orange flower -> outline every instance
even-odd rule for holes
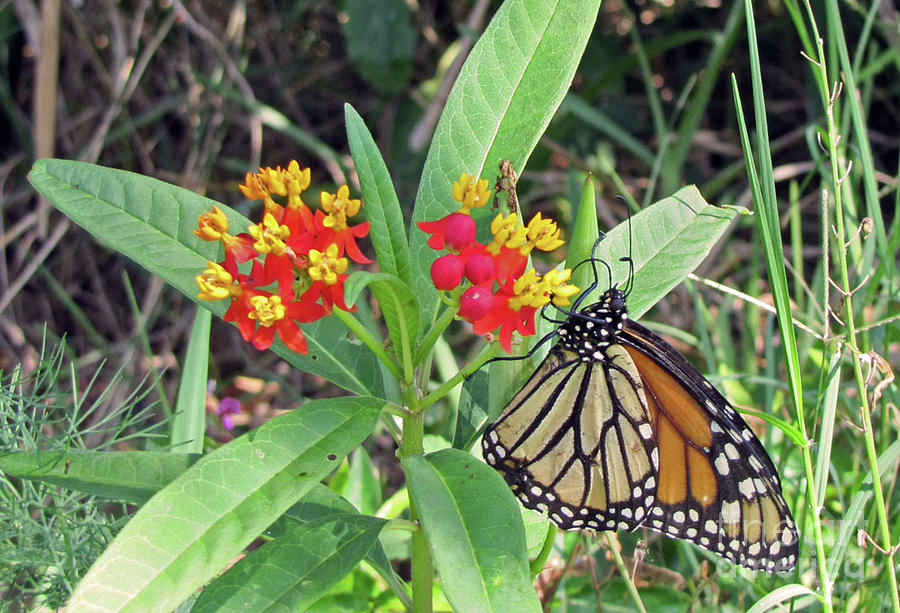
[[[369,221],[352,227],[347,224],[347,218],[355,215],[360,211],[361,203],[360,199],[349,199],[349,187],[343,184],[335,194],[322,191],[320,197],[322,209],[315,212],[315,221],[318,234],[314,246],[321,250],[332,244],[336,244],[340,255],[347,254],[349,258],[359,263],[365,264],[372,262],[360,250],[355,239],[366,236],[369,231]]]

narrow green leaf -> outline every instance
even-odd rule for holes
[[[674,140],[666,149],[664,156],[661,175],[663,194],[683,183],[686,161],[694,143],[694,137],[708,112],[710,102],[718,82],[718,77],[724,64],[731,59],[730,53],[741,35],[741,26],[744,20],[744,10],[741,2],[736,2],[732,6],[723,29],[711,38],[712,46],[705,54],[706,61],[700,74],[696,88],[691,92],[690,101],[681,116]]]
[[[590,257],[599,234],[599,227],[597,215],[597,202],[593,179],[590,175],[584,183],[568,246],[566,267],[573,268],[579,262],[583,261]],[[583,290],[591,284],[593,278],[590,266],[586,265],[573,270],[571,282]]]
[[[649,167],[653,166],[655,157],[653,153],[642,141],[632,136],[631,131],[633,127],[624,128],[595,105],[587,101],[582,97],[570,92],[566,97],[560,109],[561,113],[568,112],[589,126],[598,129],[602,134],[645,163]]]
[[[860,523],[874,494],[872,473],[868,473],[865,477],[861,485],[842,515],[840,525],[837,536],[827,558],[827,565],[829,576],[839,576],[849,548],[857,544],[857,531],[859,527],[867,528],[866,523]],[[896,440],[887,447],[878,458],[877,470],[880,478],[884,479],[887,474],[896,472],[898,463],[900,459],[900,440]]]
[[[69,611],[122,611],[171,610],[217,573],[268,526],[338,464],[342,458],[372,432],[384,402],[373,398],[337,398],[318,400],[276,418],[206,456],[149,501],[135,515],[80,582],[69,603]]]
[[[447,449],[427,456],[410,456],[402,460],[411,498],[419,516],[445,593],[454,610],[472,613],[495,611],[524,613],[542,611],[529,575],[525,535],[518,505],[504,481],[497,472],[466,453],[455,449]]]
[[[244,231],[250,224],[249,220],[230,208],[185,189],[137,174],[75,161],[45,159],[36,161],[29,177],[34,187],[43,194],[61,211],[103,243],[130,258],[218,316],[223,316],[228,306],[224,301],[210,302],[198,300],[195,278],[207,265],[208,260],[217,261],[221,258],[219,244],[200,241],[193,233],[199,215],[216,205],[227,215],[233,233]],[[370,351],[349,339],[347,328],[334,317],[327,317],[302,327],[309,345],[309,354],[297,355],[277,339],[271,349],[297,368],[323,377],[359,395],[383,395],[383,382],[377,359]]]
[[[594,25],[600,2],[596,0],[573,2],[569,0],[507,0],[497,12],[468,57],[449,96],[429,150],[416,200],[414,221],[438,220],[458,208],[451,195],[452,183],[464,173],[492,179],[502,159],[512,161],[515,169],[521,172],[530,154],[565,95]],[[423,321],[430,322],[436,312],[438,297],[427,274],[436,255],[426,244],[426,236],[412,223],[410,241],[413,256],[415,292],[423,312]]]
[[[0,453],[0,470],[8,476],[39,481],[76,491],[131,503],[142,504],[184,472],[200,458],[199,454],[175,454],[167,452],[145,451],[133,451],[111,452],[84,450],[71,450],[66,452],[30,451]]]
[[[363,514],[374,514],[380,506],[382,502],[381,492],[382,488],[370,457],[365,448],[360,447],[351,454],[350,458],[348,479],[343,494],[350,503]]]
[[[783,610],[782,604],[797,599],[804,596],[811,596],[809,604],[820,602],[819,596],[814,592],[801,584],[794,583],[782,586],[770,592],[751,606],[746,613],[763,613],[770,610]],[[795,603],[801,608],[798,603]]]
[[[211,313],[208,309],[198,308],[195,315],[188,346],[183,361],[182,374],[179,384],[178,397],[172,422],[171,447],[173,451],[181,453],[202,453],[203,449],[206,419],[206,396],[208,376],[209,344],[211,321]]]
[[[376,144],[363,120],[351,105],[347,104],[345,108],[345,121],[350,149],[361,186],[364,209],[370,224],[370,238],[375,250],[380,271],[394,275],[410,286],[412,281],[412,269],[410,252],[406,236],[406,226],[397,195],[386,165]]]
[[[395,351],[401,358],[405,373],[411,373],[413,368],[412,357],[413,348],[418,336],[420,314],[416,297],[408,285],[394,275],[383,273],[372,273],[365,271],[358,271],[351,274],[345,282],[345,294],[348,304],[354,304],[362,289],[368,286],[375,296],[384,317]]]
[[[327,593],[328,589],[352,570],[377,542],[377,538],[386,520],[370,516],[349,513],[334,515],[304,524],[293,523],[273,541],[255,550],[204,589],[191,611],[197,613],[220,611],[246,612],[303,611]]]

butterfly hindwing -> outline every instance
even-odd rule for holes
[[[797,558],[797,538],[796,528],[781,493],[781,485],[775,468],[758,439],[733,407],[692,365],[659,337],[639,324],[629,322],[620,337],[638,367],[654,424],[661,461],[656,504],[649,511],[647,527],[673,537],[689,540],[736,563],[769,571],[793,567]]]

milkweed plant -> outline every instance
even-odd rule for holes
[[[501,476],[481,461],[476,441],[529,370],[525,360],[492,360],[542,351],[536,340],[552,329],[553,316],[584,289],[622,282],[633,272],[629,308],[636,318],[689,274],[723,234],[739,209],[709,206],[695,188],[689,186],[646,208],[606,234],[594,254],[611,266],[595,283],[589,266],[576,267],[589,256],[598,236],[594,191],[588,180],[568,229],[542,212],[522,213],[511,168],[521,170],[566,93],[594,23],[600,1],[555,4],[554,10],[529,12],[529,1],[506,1],[467,58],[438,123],[411,208],[401,206],[386,165],[361,116],[347,105],[345,122],[355,181],[314,191],[310,170],[297,160],[277,160],[247,173],[239,187],[253,219],[222,203],[147,177],[72,161],[39,160],[32,169],[31,184],[72,220],[198,303],[197,329],[209,315],[221,317],[258,351],[274,351],[293,367],[322,377],[345,391],[346,396],[311,400],[213,449],[203,447],[203,407],[204,385],[181,389],[166,451],[94,452],[43,458],[40,478],[135,504],[136,511],[78,584],[67,610],[304,610],[361,577],[381,585],[379,600],[350,606],[370,610],[541,611],[534,580],[555,543],[556,531],[543,517],[521,508]],[[347,478],[348,458],[369,437],[386,431],[393,438],[404,481],[387,501],[355,505],[339,495],[336,483]],[[437,410],[453,414],[452,435],[426,436],[428,419]],[[466,354],[454,356],[446,338],[449,330],[467,335]],[[805,432],[780,422],[785,437],[805,446]],[[780,600],[814,593],[798,582]],[[228,425],[240,408],[225,403],[220,416]],[[615,539],[609,538],[610,553],[627,579]],[[631,597],[641,606],[634,583],[629,582]],[[795,512],[802,532],[809,520]],[[208,333],[191,342],[208,345]]]

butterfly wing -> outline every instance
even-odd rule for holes
[[[498,469],[525,506],[546,513],[560,528],[626,529],[647,528],[691,542],[744,566],[770,572],[792,568],[797,560],[799,535],[783,498],[777,472],[761,444],[734,408],[688,361],[656,334],[627,318],[624,293],[612,287],[597,303],[571,315],[558,331],[560,341],[483,437],[483,455],[488,463]]]
[[[660,460],[655,504],[648,511],[647,527],[673,537],[689,540],[738,564],[771,572],[792,568],[798,558],[798,537],[795,525],[783,497],[777,471],[757,438],[734,408],[687,360],[661,338],[641,325],[630,321],[618,337],[637,367],[654,429]]]
[[[640,524],[653,502],[658,459],[649,412],[639,382],[640,376],[625,349],[617,344],[607,347],[604,361],[587,360],[557,345],[520,391],[513,398],[500,418],[488,427],[483,438],[483,455],[488,463],[498,469],[525,506],[548,514],[555,523],[564,529],[583,528],[632,530]]]

